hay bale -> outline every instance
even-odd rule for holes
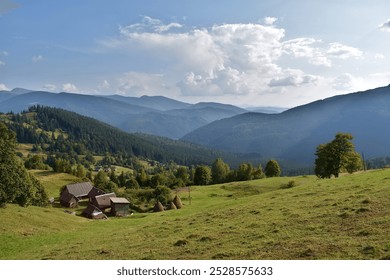
[[[173,204],[174,203],[177,209],[181,209],[183,206],[182,202],[180,198],[180,196],[179,198],[177,194],[173,200]]]
[[[171,201],[169,208],[171,210],[177,210],[177,209],[176,205],[172,202]]]
[[[164,208],[162,204],[158,201],[157,202],[155,205],[153,210],[155,211],[153,212],[160,212],[164,211]]]

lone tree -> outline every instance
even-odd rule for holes
[[[355,151],[354,144],[350,141],[354,138],[351,134],[345,133],[338,133],[333,141],[325,144],[321,144],[317,147],[315,155],[317,156],[315,163],[315,174],[320,178],[331,178],[332,175],[337,178],[340,172],[344,170],[349,171],[347,172],[352,173],[361,169],[361,163],[362,163],[360,155]]]
[[[279,177],[281,173],[281,169],[277,161],[273,159],[267,162],[265,169],[265,173],[266,177]]]

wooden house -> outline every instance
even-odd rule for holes
[[[107,219],[107,216],[99,209],[95,206],[91,204],[89,204],[86,209],[83,210],[82,215],[88,218],[93,219]]]
[[[104,194],[96,196],[91,198],[91,204],[92,204],[98,208],[103,211],[104,210],[111,207],[111,200],[109,199],[116,197],[116,194],[114,193],[106,193],[108,194]]]
[[[105,194],[106,193],[102,190],[98,188],[95,187],[94,186],[88,194],[89,200],[92,204],[93,197],[94,199],[97,195],[98,196]]]
[[[125,198],[112,197],[110,198],[111,204],[111,213],[116,216],[126,216],[129,214],[129,210],[130,202]]]
[[[91,182],[84,182],[82,183],[78,183],[66,185],[62,193],[62,194],[65,193],[71,194],[74,196],[78,199],[83,199],[88,198],[88,195],[93,188],[94,188]]]
[[[63,192],[60,197],[60,204],[65,207],[72,208],[77,207],[78,205],[78,198],[74,196],[74,195],[67,192]]]

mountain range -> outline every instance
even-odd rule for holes
[[[389,156],[390,150],[390,90],[389,86],[324,99],[283,111],[281,108],[256,108],[251,111],[231,105],[209,102],[190,104],[160,96],[127,97],[118,95],[98,96],[67,93],[54,93],[21,89],[0,92],[0,112],[19,112],[37,104],[65,109],[100,120],[128,132],[137,132],[178,139],[222,151],[243,154],[252,154],[252,158],[264,160],[275,158],[285,162],[302,166],[313,166],[315,149],[319,144],[331,141],[338,132],[351,133],[354,137],[354,143],[358,152],[364,153],[366,159]]]
[[[126,97],[118,95],[104,96],[86,95],[62,92],[58,93],[39,91],[31,91],[19,88],[11,91],[0,91],[0,112],[13,112],[18,113],[34,105],[40,105],[54,107],[72,111],[85,116],[91,117],[109,124],[128,132],[134,132],[145,133],[177,139],[196,129],[213,121],[248,112],[247,110],[235,106],[211,102],[207,103],[189,104],[161,96]]]
[[[389,86],[345,95],[336,96],[287,110],[279,114],[246,113],[216,121],[195,130],[183,137],[182,140],[188,141],[216,149],[242,153],[259,153],[261,158],[277,158],[292,162],[306,164],[313,164],[316,147],[321,143],[326,143],[332,140],[337,132],[351,133],[354,138],[354,143],[357,151],[363,153],[366,158],[382,157],[390,155],[390,84]]]

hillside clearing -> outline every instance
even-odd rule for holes
[[[124,218],[111,218],[105,221],[94,221],[64,213],[63,208],[42,208],[34,207],[22,208],[11,204],[0,210],[2,221],[0,225],[0,259],[390,259],[390,239],[388,232],[390,225],[390,170],[386,169],[351,175],[346,175],[336,179],[320,180],[313,176],[285,177],[198,187],[191,187],[192,200],[189,206],[188,192],[181,192],[180,195],[185,206],[180,210],[157,213],[140,213]],[[55,196],[56,190],[71,178],[35,172],[45,185],[56,185],[48,191]],[[290,181],[294,181],[296,186],[288,189],[283,187]]]

